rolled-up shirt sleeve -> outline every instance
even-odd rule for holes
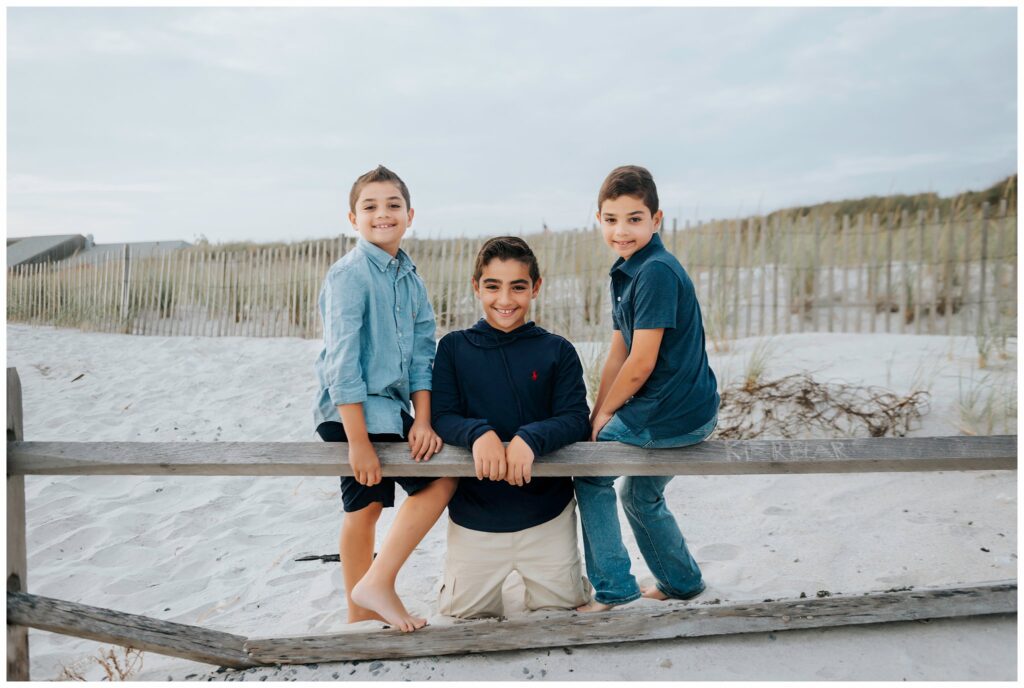
[[[427,295],[426,289],[421,282],[418,286],[419,299],[416,308],[416,316],[414,324],[412,361],[410,368],[410,392],[432,389],[432,370],[436,351],[435,328],[435,315]]]
[[[328,393],[332,402],[336,405],[365,402],[367,395],[367,387],[360,361],[362,327],[367,306],[367,289],[352,270],[336,270],[328,273],[321,291],[321,312],[325,342],[325,371]]]

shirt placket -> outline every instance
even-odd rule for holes
[[[400,267],[397,260],[393,260],[390,267],[394,267],[393,283],[393,289],[395,308],[394,314],[400,354],[399,366],[403,374],[406,372],[406,353],[408,342],[406,341],[407,337],[402,328],[402,303],[400,283],[401,276]]]

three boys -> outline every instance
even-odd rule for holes
[[[542,281],[535,257],[523,240],[513,237],[492,238],[479,252],[472,282],[485,316],[472,328],[447,335],[433,352],[433,316],[423,285],[399,243],[413,216],[407,187],[383,166],[357,180],[350,197],[350,220],[361,236],[357,249],[331,267],[320,297],[326,343],[316,366],[321,387],[316,413],[319,434],[326,441],[347,441],[354,478],[341,478],[345,512],[340,543],[350,620],[383,619],[409,632],[426,622],[408,613],[393,589],[399,568],[452,499],[441,613],[461,617],[502,615],[501,586],[508,573],[517,569],[525,581],[527,608],[607,609],[640,596],[618,528],[613,478],[576,478],[587,567],[598,594],[586,605],[589,585],[580,573],[571,478],[530,479],[534,458],[589,436],[594,441],[616,440],[649,448],[682,446],[702,441],[715,427],[718,401],[715,378],[707,364],[699,309],[689,277],[656,236],[662,218],[653,181],[646,170],[633,166],[615,169],[601,188],[598,214],[607,244],[619,257],[611,271],[615,331],[594,410],[588,420],[581,364],[571,344],[525,320]],[[662,495],[669,478],[626,478],[623,491],[624,509],[658,585],[642,594],[659,599],[692,597],[704,590],[701,577]],[[452,479],[383,479],[371,441],[400,441],[407,437],[414,460],[427,460],[445,441],[472,449],[477,477],[457,483]],[[382,506],[392,506],[395,481],[409,493],[376,561],[373,557],[374,528]],[[406,413],[411,399],[416,418]]]

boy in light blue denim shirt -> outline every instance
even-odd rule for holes
[[[400,242],[414,215],[407,186],[396,174],[381,166],[357,179],[351,190],[349,220],[361,236],[355,248],[330,267],[319,296],[325,344],[315,365],[320,388],[314,411],[317,432],[325,442],[348,442],[348,458],[354,477],[340,479],[345,514],[338,543],[348,606],[348,621],[383,620],[406,632],[425,626],[426,620],[408,613],[393,587],[400,568],[444,510],[458,483],[454,478],[382,478],[380,461],[371,442],[408,441],[413,460],[427,460],[441,449],[442,442],[431,426],[430,394],[435,344],[435,322],[424,284]],[[374,558],[375,529],[383,507],[393,506],[396,481],[409,495],[402,505],[378,555]],[[411,399],[416,418],[408,414]]]

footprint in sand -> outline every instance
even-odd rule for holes
[[[698,552],[698,559],[705,561],[728,561],[738,557],[740,550],[737,546],[731,544],[719,543],[703,546]]]
[[[772,506],[767,508],[763,511],[763,515],[783,515],[792,513],[792,509],[788,509],[781,507],[776,506]]]

